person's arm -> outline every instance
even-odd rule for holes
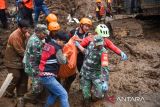
[[[31,46],[30,48],[29,46],[29,50],[30,54],[29,52],[30,55],[29,60],[31,67],[33,71],[33,73],[37,74],[39,71],[39,66],[41,53],[41,49],[42,47],[40,42],[38,41],[36,41],[32,43]]]
[[[80,44],[82,47],[87,47],[92,40],[92,38],[90,37],[85,37]]]
[[[105,48],[106,47],[113,51],[117,54],[120,55],[121,51],[120,49],[113,44],[113,42],[106,38],[104,40],[105,44]]]
[[[121,56],[122,58],[122,60],[127,60],[128,58],[126,54],[113,44],[110,40],[106,38],[104,41],[105,41],[105,47],[106,47],[110,49],[116,53],[117,54]]]
[[[66,64],[67,62],[67,58],[65,54],[63,54],[61,49],[59,49],[56,53],[56,57],[59,63],[62,64]]]
[[[75,41],[75,45],[82,53],[86,53],[86,49],[82,46],[81,45],[78,41]]]

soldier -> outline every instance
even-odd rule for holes
[[[25,66],[25,71],[28,75],[29,76],[31,77],[32,83],[32,90],[30,91],[26,94],[25,93],[24,99],[26,100],[30,100],[34,101],[37,100],[37,96],[39,95],[42,90],[41,91],[41,87],[39,83],[39,76],[38,78],[39,71],[39,67],[41,54],[43,43],[42,41],[49,33],[48,29],[47,31],[47,26],[46,26],[42,24],[38,24],[35,28],[35,33],[29,38],[25,52],[24,59],[23,57],[23,62]]]
[[[98,98],[103,98],[105,94],[108,89],[109,70],[108,63],[108,56],[107,51],[108,47],[110,49],[122,57],[122,60],[127,60],[127,55],[113,44],[108,38],[109,36],[109,30],[107,26],[103,24],[100,24],[96,27],[95,31],[94,40],[88,41],[85,39],[80,43],[76,41],[75,44],[81,51],[85,53],[85,56],[82,68],[81,67],[80,76],[81,74],[80,84],[83,94],[85,107],[90,107],[91,93],[92,84],[93,84],[94,94],[95,97]],[[83,47],[87,45],[88,45],[87,49],[83,48]]]
[[[87,48],[88,49],[83,48],[80,44],[76,42],[76,46],[82,51],[84,52],[85,56],[85,60],[84,60],[82,68],[80,72],[81,77],[80,81],[80,85],[81,87],[84,100],[84,107],[90,107],[91,95],[91,91],[92,85],[93,83],[94,92],[94,96],[98,97],[99,98],[103,98],[105,93],[108,89],[108,56],[107,51],[104,47],[104,45],[103,38],[100,36],[94,36],[94,38],[93,42],[91,42]]]

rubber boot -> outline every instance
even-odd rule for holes
[[[16,107],[24,107],[25,103],[24,105],[24,101],[23,97],[19,97],[17,100]]]
[[[30,103],[35,104],[38,102],[37,99],[37,94],[35,94],[30,91],[24,95],[24,99],[25,101]]]

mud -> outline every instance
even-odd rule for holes
[[[110,71],[109,84],[109,88],[108,95],[113,97],[116,101],[113,103],[109,102],[106,98],[102,100],[92,103],[92,107],[160,107],[160,25],[159,23],[160,21],[148,20],[143,21],[130,18],[130,19],[115,20],[110,22],[113,30],[113,36],[109,38],[122,50],[128,55],[128,61],[122,62],[120,56],[116,55],[116,54],[109,50]],[[74,17],[79,19],[84,16],[88,16],[89,13],[95,20],[94,8],[94,4],[92,0],[86,0],[88,1],[82,0],[83,1],[75,0],[71,0],[69,4],[69,0],[63,1],[53,0],[55,1],[48,1],[49,9],[58,15],[58,19],[64,31],[68,31],[72,28],[78,26],[74,23],[66,23],[68,14],[70,14]],[[71,90],[69,94],[69,99],[71,107],[83,107],[82,97],[81,92],[79,86],[79,79],[77,78],[72,86]],[[4,30],[0,28],[0,72],[6,72],[2,60],[4,55],[4,51],[6,44],[7,39],[10,33],[14,30],[16,25],[12,23],[9,30]],[[0,106],[5,107],[13,107],[15,99],[9,100],[10,99],[0,98]],[[128,100],[124,101],[119,101],[118,98],[123,98],[131,97],[135,98],[136,97],[143,98],[143,101],[133,101]],[[27,102],[26,107],[41,107],[41,104],[35,105],[28,103]],[[44,17],[42,14],[40,21],[44,24]],[[94,26],[98,25],[94,22]],[[87,11],[86,9],[87,6]]]

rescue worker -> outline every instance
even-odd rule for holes
[[[54,39],[56,33],[60,30],[60,26],[59,23],[55,22],[50,22],[48,26],[48,30],[50,31],[49,35],[45,38],[45,42],[47,43],[52,41],[52,39]]]
[[[68,95],[66,91],[63,87],[57,80],[56,78],[59,70],[60,64],[65,64],[67,63],[67,59],[65,55],[62,52],[62,48],[64,45],[66,37],[63,35],[56,36],[58,35],[56,35],[50,42],[46,43],[45,44],[42,50],[41,59],[39,67],[40,71],[40,74],[39,74],[42,85],[44,85],[45,88],[48,89],[49,93],[49,95],[46,102],[45,107],[49,107],[54,104],[57,98],[60,100],[61,107],[69,107]],[[51,22],[48,27],[51,32],[52,30],[52,28],[50,28],[51,23],[52,24],[56,24],[56,22]],[[60,25],[59,28],[57,29],[60,29]]]
[[[120,55],[122,60],[127,60],[127,56],[124,52],[114,45],[110,39],[108,38],[110,35],[108,27],[104,24],[99,24],[96,28],[96,33],[98,33],[98,35],[102,36],[104,40],[104,44],[106,49],[108,48],[115,52],[117,55]]]
[[[75,35],[76,35],[81,39],[82,39],[88,36],[89,35],[89,31],[92,25],[92,21],[88,18],[83,18],[80,20],[80,24],[78,28],[71,30],[69,34],[70,38],[74,36]],[[74,75],[67,78],[66,79],[64,85],[64,86],[67,91],[68,93],[69,91],[69,90],[73,81],[75,80],[76,76],[76,74],[74,74]],[[84,56],[82,52],[79,52],[77,56],[77,68],[80,73],[80,70],[82,66],[84,58]]]
[[[44,2],[44,0],[34,0],[34,11],[35,15],[34,20],[35,26],[38,22],[38,19],[41,11],[46,15],[44,16],[48,16],[50,12],[49,11],[49,10],[47,6]]]
[[[17,14],[16,18],[17,22],[22,19],[25,19],[26,16],[24,15],[26,14],[23,2],[22,0],[16,0],[16,10]]]
[[[112,6],[111,8],[112,4],[112,0],[106,0],[106,7],[107,5],[106,10],[106,16],[111,17],[112,15]]]
[[[53,39],[57,36],[65,35],[63,36],[66,37],[65,40],[67,43],[69,39],[69,35],[66,33],[62,31],[60,31],[60,25],[56,22],[50,22],[48,26],[48,31],[49,29],[50,33],[45,39],[46,44],[47,43],[52,41],[52,39]]]
[[[23,2],[25,9],[25,17],[24,18],[28,20],[29,20],[31,26],[33,26],[33,19],[32,15],[33,11],[33,0],[23,0]]]
[[[7,9],[6,0],[0,0],[0,20],[2,24],[2,28],[6,29],[8,27],[6,14],[5,10]]]
[[[39,70],[40,58],[43,45],[42,41],[49,33],[48,29],[47,31],[47,26],[46,26],[42,24],[38,24],[35,28],[35,32],[29,39],[26,47],[25,54],[23,60],[23,62],[25,66],[25,71],[28,75],[29,76],[31,77],[32,83],[32,87],[31,85],[32,90],[29,90],[29,92],[25,94],[24,98],[27,102],[28,99],[28,101],[33,100],[32,102],[36,102],[37,98],[42,92],[42,88],[40,84],[39,77],[38,78]]]
[[[27,90],[28,77],[24,71],[23,66],[22,60],[24,55],[25,49],[25,45],[26,41],[30,35],[29,34],[29,22],[25,20],[20,20],[18,23],[18,28],[10,35],[8,40],[7,45],[5,52],[4,60],[4,64],[7,68],[9,73],[13,73],[13,79],[12,81],[8,87],[6,91],[6,93],[5,97],[10,98],[11,98],[15,96],[14,91],[16,87],[16,94],[18,99],[18,103],[21,103],[23,106],[23,98],[24,94],[28,91]]]
[[[101,18],[105,15],[105,9],[104,5],[101,0],[96,0],[96,16],[99,22],[100,20],[101,22]]]
[[[68,34],[62,31],[60,31],[60,26],[57,21],[58,21],[58,19],[56,15],[52,13],[51,13],[46,17],[46,21],[49,31],[50,31],[49,35],[45,38],[45,42],[47,43],[51,41],[51,39],[55,37],[57,35],[68,35],[68,36],[65,37],[67,37],[66,40],[67,42],[69,40],[69,36]],[[49,25],[50,23],[50,27]]]
[[[102,24],[101,24],[96,27],[95,32],[94,40],[90,42],[88,48],[87,46],[87,50],[81,46],[83,44],[79,44],[77,41],[75,44],[81,51],[85,51],[85,57],[86,55],[80,74],[81,76],[80,83],[84,99],[84,101],[85,107],[90,107],[91,93],[91,89],[93,83],[94,95],[95,97],[99,98],[103,98],[105,94],[108,89],[109,70],[108,63],[108,55],[106,46],[112,45],[112,49],[114,52],[118,52],[120,50],[116,50],[119,48],[113,47],[115,45],[111,44],[113,43],[107,39],[109,36],[109,31],[106,25]],[[127,55],[123,52],[121,51],[120,53],[122,57],[122,60],[127,60]]]
[[[94,92],[94,96],[98,97],[99,98],[103,98],[105,93],[108,89],[108,85],[107,81],[108,81],[106,77],[108,73],[108,59],[107,50],[105,49],[103,43],[104,45],[103,38],[101,36],[96,35],[94,38],[93,42],[90,42],[89,47],[88,45],[87,49],[83,48],[77,41],[75,45],[85,54],[85,58],[80,74],[81,75],[80,84],[82,91],[84,103],[84,106],[82,107],[92,107],[90,106],[91,98],[91,89],[93,86]]]

